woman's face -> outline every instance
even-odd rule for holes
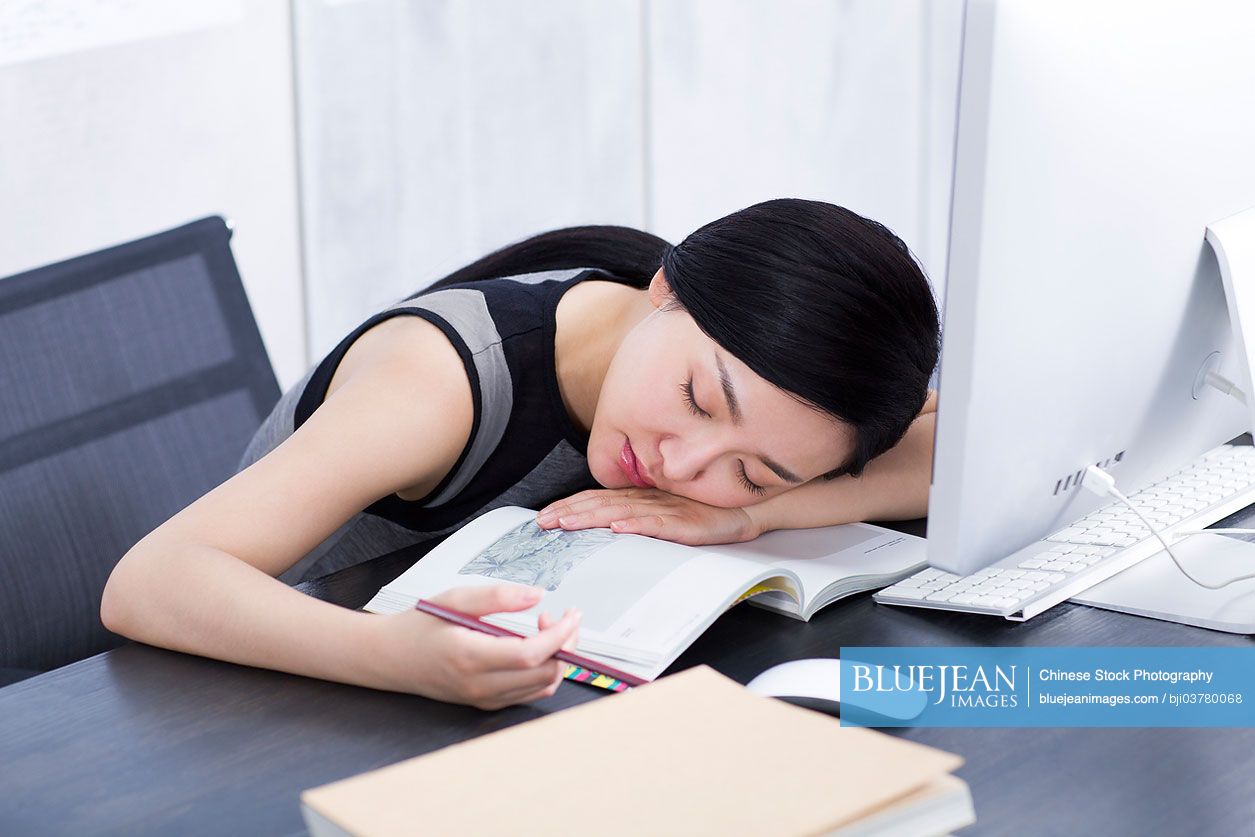
[[[599,393],[588,445],[588,462],[592,476],[606,489],[648,485],[714,506],[739,507],[754,504],[841,466],[853,451],[853,429],[807,406],[761,378],[702,332],[690,315],[682,309],[661,310],[668,290],[659,272],[649,290],[655,309],[626,334],[611,362]]]

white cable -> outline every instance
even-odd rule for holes
[[[1238,581],[1255,578],[1255,573],[1239,576],[1219,584],[1211,584],[1194,577],[1181,563],[1162,534],[1125,495],[1115,488],[1115,480],[1111,475],[1095,465],[1089,465],[1087,469],[1081,485],[1099,496],[1114,496],[1132,510],[1147,528],[1153,533],[1182,574],[1198,585],[1208,589],[1220,589]],[[1224,530],[1196,530],[1211,533],[1219,533]]]
[[[1213,371],[1208,371],[1205,375],[1205,382],[1225,394],[1233,397],[1245,405],[1247,401],[1246,393],[1233,382]]]

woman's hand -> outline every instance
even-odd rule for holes
[[[592,489],[550,504],[539,512],[537,522],[543,528],[560,528],[571,530],[608,526],[613,532],[640,534],[689,545],[743,542],[757,537],[762,532],[754,519],[744,508],[728,508],[712,506],[658,489],[633,487],[622,489]]]
[[[525,638],[495,637],[468,629],[416,610],[380,617],[380,665],[386,669],[381,674],[393,689],[489,710],[540,699],[554,694],[560,684],[566,664],[552,657],[560,649],[574,650],[580,614],[572,608],[559,621],[542,612],[537,635]],[[503,585],[456,587],[430,599],[435,603],[478,617],[496,612],[525,610],[538,602],[543,592],[533,587]]]

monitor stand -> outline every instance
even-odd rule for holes
[[[1072,602],[1225,632],[1255,634],[1255,579],[1247,579],[1216,590],[1201,587],[1184,576],[1163,550],[1071,598]],[[1255,236],[1255,207],[1207,226],[1206,239],[1215,252],[1226,296],[1235,348],[1241,355],[1243,378],[1235,383],[1245,391],[1249,428],[1255,431],[1255,391],[1250,370],[1255,369]],[[1207,582],[1216,583],[1255,572],[1255,544],[1230,536],[1195,535],[1172,543],[1174,553],[1191,574]],[[1243,525],[1226,521],[1232,528]]]

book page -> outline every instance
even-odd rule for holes
[[[892,576],[904,573],[925,561],[924,539],[869,524],[854,523],[828,527],[771,531],[754,540],[743,543],[703,546],[702,550],[793,572],[801,580],[804,594],[808,601],[833,582],[855,576]]]
[[[669,654],[679,644],[687,641],[695,628],[721,611],[724,605],[757,580],[764,570],[754,563],[648,537],[613,533],[606,529],[541,530],[531,510],[509,507],[489,512],[455,533],[384,589],[366,608],[375,612],[391,612],[412,607],[418,598],[429,598],[451,587],[508,583],[533,585],[546,590],[542,600],[529,610],[491,615],[484,620],[525,633],[535,632],[540,611],[559,615],[568,607],[578,607],[583,614],[578,645],[581,652],[644,662]]]

